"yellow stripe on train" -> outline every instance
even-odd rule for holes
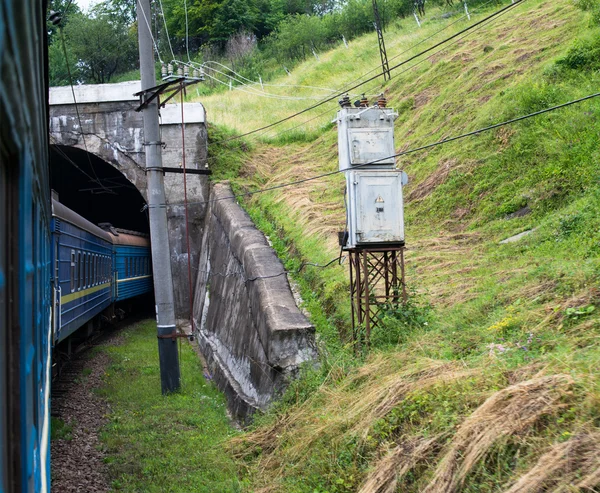
[[[150,275],[145,275],[143,276],[134,277],[130,278],[122,279],[117,280],[117,283],[127,282],[130,281],[143,279],[153,277]]]
[[[79,291],[73,292],[66,295],[61,295],[61,304],[64,304],[80,298],[84,296],[88,295],[100,290],[110,288],[111,282],[105,282],[105,283],[95,286]]]

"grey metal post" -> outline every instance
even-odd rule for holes
[[[153,267],[154,287],[156,306],[158,343],[162,394],[177,391],[180,387],[180,378],[177,345],[177,339],[167,336],[176,333],[173,288],[168,238],[166,202],[162,164],[158,108],[157,100],[155,99],[143,108],[144,135],[146,158],[147,190]],[[149,0],[137,0],[138,31],[141,81],[142,91],[156,86],[153,46],[149,25],[144,19],[150,20],[151,16]]]

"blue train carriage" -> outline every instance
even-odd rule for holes
[[[50,231],[51,211],[48,160],[48,129],[46,59],[46,4],[32,0],[0,0],[0,492],[48,492],[50,488],[50,411],[49,407],[51,358],[50,303]]]
[[[111,237],[108,233],[65,206],[53,198],[52,203],[52,278],[54,309],[53,324],[54,344],[63,341],[84,325],[92,329],[95,317],[111,307],[113,294],[112,278],[113,266],[113,247]]]
[[[119,302],[152,292],[153,288],[150,243],[149,236],[141,233],[115,228],[108,226],[113,245],[113,258],[115,266],[114,285],[114,300]]]

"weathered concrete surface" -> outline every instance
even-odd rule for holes
[[[227,395],[230,410],[236,417],[246,419],[255,409],[265,409],[276,394],[281,392],[302,363],[314,361],[317,355],[314,340],[314,328],[297,308],[282,264],[268,244],[263,234],[257,230],[248,216],[233,199],[224,199],[233,195],[227,184],[215,184],[212,189],[210,206],[207,213],[195,292],[194,319],[200,346],[217,384]]]
[[[81,119],[81,129],[70,87],[50,88],[50,143],[54,144],[76,147],[96,155],[120,171],[140,192],[146,200],[145,150],[142,114],[135,111],[140,100],[132,94],[140,90],[140,81],[135,81],[116,84],[75,86],[75,96]],[[188,254],[185,233],[185,217],[183,183],[183,174],[167,173],[165,179],[170,249],[174,286],[175,311],[177,319],[189,319],[190,311],[187,258]],[[205,169],[207,165],[207,135],[204,109],[200,103],[184,103],[186,169]],[[208,180],[207,176],[187,174],[188,215],[192,266],[197,265],[208,196]],[[164,167],[182,167],[183,155],[180,104],[168,104],[161,111],[161,137],[165,145],[162,153]]]

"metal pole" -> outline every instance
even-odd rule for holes
[[[144,138],[145,142],[148,206],[150,226],[154,284],[156,307],[161,386],[163,394],[180,390],[180,374],[176,338],[168,336],[176,333],[173,288],[167,227],[167,216],[162,165],[158,107],[158,101],[155,99],[143,108]],[[141,80],[141,91],[154,87],[156,83],[152,40],[148,24],[144,22],[138,22],[138,31]],[[137,19],[151,19],[150,5],[149,0],[137,0]]]

